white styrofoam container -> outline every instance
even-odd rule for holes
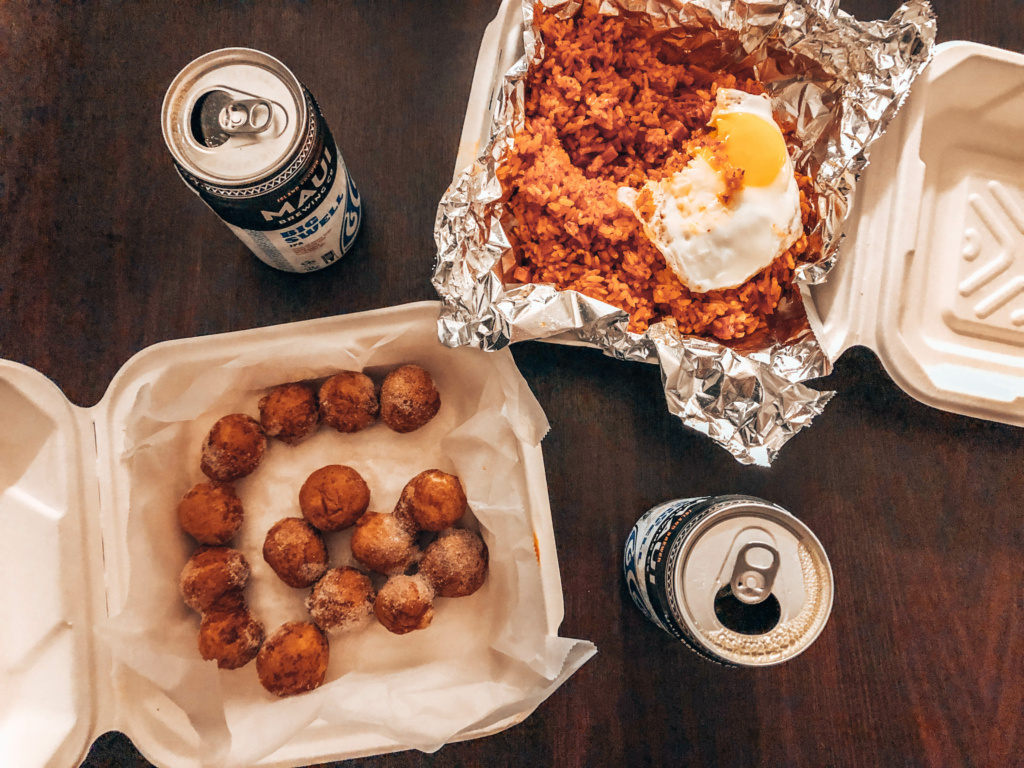
[[[959,40],[937,46],[933,60],[915,82],[907,102],[884,136],[870,148],[871,163],[858,184],[847,233],[837,264],[825,283],[805,293],[812,326],[833,362],[847,348],[860,344],[874,349],[898,386],[927,404],[957,413],[1024,426],[1024,55]],[[455,178],[486,148],[493,116],[502,100],[502,77],[524,53],[521,0],[505,0],[483,35],[455,167]],[[543,341],[583,344],[561,335]]]
[[[835,269],[824,284],[812,288],[815,330],[829,357],[835,359],[850,346],[863,345],[874,350],[897,385],[914,397],[936,408],[1024,427],[1024,55],[967,42],[952,42],[938,46],[933,60],[916,81],[901,113],[870,152],[871,163],[858,184],[850,226]]]
[[[215,367],[224,361],[277,343],[318,339],[344,344],[355,331],[415,328],[432,338],[439,308],[437,302],[423,302],[380,310],[158,344],[139,352],[119,370],[101,401],[91,409],[73,406],[47,377],[25,366],[0,359],[0,410],[5,414],[0,446],[0,581],[4,586],[0,610],[0,765],[21,768],[68,768],[79,764],[93,740],[108,729],[125,732],[150,762],[169,768],[177,764],[178,747],[188,734],[161,714],[161,702],[141,697],[115,676],[116,661],[94,637],[94,627],[119,611],[127,598],[129,566],[127,546],[130,476],[122,461],[125,428],[139,392],[153,377],[178,365]],[[528,494],[528,513],[536,538],[548,633],[555,635],[563,617],[562,595],[541,448],[520,440],[520,464]],[[338,735],[323,721],[312,723],[257,766],[279,768],[378,754],[400,748],[372,734]],[[493,734],[523,720],[530,712],[525,710],[457,736],[458,741]]]

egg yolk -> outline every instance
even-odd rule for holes
[[[726,156],[730,164],[744,171],[743,186],[763,187],[771,184],[785,165],[788,154],[785,142],[777,126],[754,114],[742,112],[721,114],[715,123],[718,138],[724,142]]]

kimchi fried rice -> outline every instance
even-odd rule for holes
[[[646,181],[661,179],[685,167],[696,148],[713,143],[708,127],[718,88],[734,88],[755,94],[764,93],[749,69],[716,70],[679,56],[678,51],[650,38],[647,31],[620,17],[601,16],[587,4],[576,16],[563,20],[537,6],[537,26],[544,45],[544,59],[531,65],[526,81],[525,125],[498,169],[505,206],[503,222],[512,244],[515,263],[503,274],[507,283],[550,283],[562,290],[574,290],[622,309],[630,315],[630,331],[641,332],[660,320],[674,323],[680,332],[734,342],[766,332],[782,301],[799,301],[793,282],[795,265],[814,259],[807,235],[816,221],[809,201],[810,179],[797,173],[804,234],[773,263],[738,287],[701,293],[691,292],[677,277],[645,234],[639,221],[616,197],[620,185],[639,189]],[[725,178],[736,175],[725,167]]]

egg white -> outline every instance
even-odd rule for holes
[[[618,200],[631,209],[643,226],[646,235],[665,257],[669,267],[691,291],[702,292],[738,286],[770,264],[799,238],[802,232],[799,191],[794,175],[792,161],[787,152],[784,164],[772,182],[766,186],[744,186],[734,194],[728,205],[723,205],[719,197],[726,189],[724,179],[703,156],[695,156],[684,169],[658,182],[647,182],[644,186],[652,195],[656,211],[649,223],[639,216],[635,203],[638,192],[626,186],[618,190]],[[711,124],[721,115],[737,112],[749,113],[767,121],[783,136],[774,120],[768,98],[730,89],[718,89]]]

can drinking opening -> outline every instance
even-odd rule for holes
[[[198,98],[192,110],[189,123],[192,135],[196,142],[202,146],[216,148],[227,142],[232,136],[257,134],[265,132],[271,127],[274,111],[269,100],[257,98],[239,98],[224,90],[210,90]]]
[[[211,91],[202,95],[197,99],[190,116],[190,125],[192,136],[199,145],[212,148],[223,144],[227,138],[218,136],[218,131],[209,131],[209,120],[204,120],[204,115],[217,111],[221,108],[219,95],[224,92]]]
[[[751,604],[741,601],[734,595],[730,586],[726,585],[715,595],[714,608],[716,617],[726,628],[743,635],[761,635],[766,634],[779,624],[781,617],[781,605],[773,593],[757,603]]]

